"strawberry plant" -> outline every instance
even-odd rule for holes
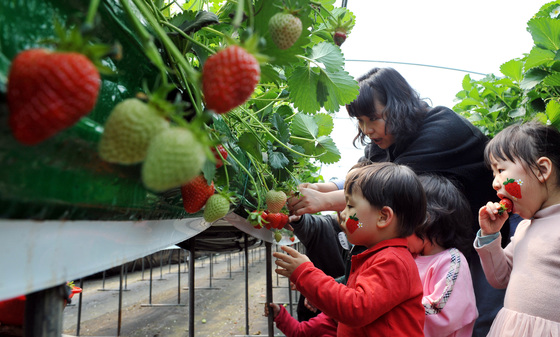
[[[534,119],[560,127],[560,63],[557,58],[560,48],[560,20],[559,14],[560,1],[554,1],[542,6],[538,12],[527,22],[527,29],[530,33],[534,42],[533,48],[522,57],[512,59],[502,64],[500,70],[503,76],[491,74],[479,80],[473,80],[468,74],[464,77],[461,91],[456,94],[458,103],[454,106],[454,110],[468,119],[488,136],[492,137],[504,128],[510,125]]]
[[[265,193],[276,188],[289,192],[302,182],[315,182],[323,179],[318,173],[320,165],[335,163],[340,159],[340,154],[330,135],[333,128],[333,114],[358,95],[358,84],[344,69],[344,58],[332,35],[336,26],[344,25],[349,33],[355,17],[345,8],[335,8],[330,0],[260,0],[222,3],[192,0],[180,6],[175,1],[121,0],[101,0],[99,7],[78,5],[80,13],[87,13],[87,32],[105,43],[121,42],[123,47],[122,60],[104,59],[103,63],[112,73],[101,73],[99,101],[79,114],[56,138],[24,150],[25,158],[37,158],[44,148],[61,155],[60,144],[67,139],[87,139],[86,145],[95,144],[96,155],[82,159],[88,176],[95,176],[100,185],[86,189],[98,191],[94,194],[56,195],[68,204],[78,199],[81,204],[115,209],[120,216],[127,217],[127,212],[134,212],[133,217],[148,218],[151,209],[154,217],[176,216],[177,208],[183,210],[181,188],[200,176],[213,183],[217,192],[233,194],[231,209],[245,218],[251,211],[267,209]],[[301,26],[288,47],[276,44],[268,23],[279,13],[293,13]],[[77,9],[57,0],[39,2],[46,12],[65,21]],[[30,194],[39,202],[53,197],[34,192],[53,190],[38,187],[20,195],[22,199]],[[115,184],[115,178],[136,192],[128,200]],[[0,57],[0,70],[6,75],[6,64],[13,56]],[[0,77],[0,90],[6,87],[6,77]],[[72,146],[69,142],[64,154],[70,157]],[[16,26],[10,24],[6,30],[12,33]],[[12,166],[6,166],[2,173],[9,173]],[[0,13],[10,9],[0,4]],[[153,207],[155,203],[164,203],[166,207]],[[79,219],[83,213],[70,213]],[[50,162],[47,157],[40,165]],[[132,97],[146,97],[143,101]],[[99,14],[102,20],[93,20]],[[41,41],[31,41],[33,46]]]

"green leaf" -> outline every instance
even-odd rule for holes
[[[547,105],[546,108],[545,112],[547,117],[551,124],[552,125],[557,128],[560,128],[560,103],[557,102],[559,101],[554,100],[550,100]]]
[[[311,139],[316,139],[319,129],[316,122],[312,116],[300,113],[294,117],[294,118],[291,124],[291,131],[294,136]]]
[[[545,78],[543,81],[544,84],[548,86],[560,86],[560,73],[554,73],[546,77]]]
[[[528,21],[528,30],[531,34],[533,38],[535,45],[539,46],[539,47],[553,51],[560,49],[560,20],[549,18],[534,18]]]
[[[520,84],[520,87],[524,90],[530,90],[540,83],[548,74],[546,71],[535,68],[534,68],[526,72],[525,76],[523,80]]]
[[[462,88],[467,91],[470,91],[472,88],[472,81],[469,74],[468,74],[466,75],[465,75],[462,81]]]
[[[523,62],[517,59],[513,59],[505,63],[500,66],[500,70],[504,75],[509,77],[513,79],[514,81],[519,82],[523,79],[522,71],[523,69]]]
[[[278,113],[275,113],[270,120],[271,123],[278,132],[277,138],[282,142],[284,143],[288,143],[290,139],[290,134],[287,123],[284,120]]]
[[[268,159],[268,161],[270,165],[273,169],[281,169],[286,167],[290,162],[286,156],[283,153],[274,151],[275,152],[269,152]]]
[[[533,47],[526,59],[524,67],[525,71],[527,71],[532,68],[554,61],[555,57],[555,53],[549,50],[544,49],[537,47]]]
[[[331,115],[320,113],[322,114],[317,114],[313,116],[314,119],[319,128],[317,135],[318,136],[325,136],[330,135],[333,129],[334,125],[333,119]]]
[[[329,112],[337,112],[340,108],[340,106],[352,102],[357,96],[359,92],[359,88],[358,83],[345,71],[341,70],[334,73],[321,72],[319,79],[319,82],[324,84],[327,94],[327,100],[323,107]]]
[[[318,74],[307,66],[300,66],[302,67],[297,67],[287,79],[290,90],[289,97],[295,107],[301,111],[313,113],[319,110],[321,106],[317,100],[317,89],[319,78]]]
[[[313,46],[311,53],[309,56],[310,59],[315,61],[324,65],[325,69],[330,72],[336,72],[344,67],[344,59],[340,49],[331,43],[324,42],[317,45]]]
[[[239,138],[238,144],[241,149],[250,154],[256,159],[262,162],[262,155],[259,141],[254,134],[250,133],[243,133]]]
[[[317,151],[319,153],[323,153],[317,159],[321,162],[326,164],[330,164],[335,163],[339,161],[341,157],[340,153],[333,140],[328,136],[322,136],[318,138]]]
[[[522,107],[519,107],[519,108],[509,111],[508,116],[512,118],[516,118],[525,116],[526,114],[526,109]]]

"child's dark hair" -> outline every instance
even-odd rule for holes
[[[550,159],[553,165],[557,168],[556,173],[557,181],[560,183],[560,151],[560,133],[556,128],[534,121],[521,124],[509,126],[497,134],[486,146],[484,155],[486,163],[490,166],[491,158],[514,162],[520,161],[527,168],[538,168],[537,161],[540,157],[546,157]]]
[[[419,179],[426,193],[427,205],[427,214],[426,221],[415,229],[414,233],[420,238],[436,244],[446,249],[455,247],[466,255],[470,254],[474,235],[472,227],[473,217],[469,203],[463,193],[458,189],[454,183],[445,177],[431,174],[419,175]]]
[[[422,125],[425,114],[429,107],[427,103],[421,100],[418,94],[409,84],[399,72],[392,68],[373,68],[369,72],[358,78],[359,90],[359,94],[355,100],[346,106],[348,113],[351,117],[369,116],[371,117],[376,115],[386,120],[386,128],[385,132],[393,135],[396,144],[406,143],[406,139],[415,135]],[[353,142],[355,147],[358,140],[365,146],[367,136],[358,127],[358,132]],[[375,111],[374,100],[385,106],[384,111]]]
[[[380,209],[385,206],[391,207],[398,220],[398,233],[399,237],[406,237],[412,234],[417,226],[425,220],[426,212],[426,197],[422,186],[416,174],[409,167],[389,162],[375,163],[361,167],[350,170],[344,186],[345,193],[354,194],[358,189],[364,197],[371,205]]]

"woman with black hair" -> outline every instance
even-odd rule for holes
[[[430,107],[397,71],[391,68],[374,68],[358,79],[360,90],[357,99],[346,106],[349,115],[358,120],[358,133],[354,140],[354,146],[358,141],[365,146],[364,155],[359,161],[368,160],[375,162],[391,162],[409,166],[419,175],[428,173],[441,175],[457,183],[458,188],[464,193],[474,213],[489,200],[496,200],[495,193],[491,187],[492,173],[485,165],[483,153],[485,145],[488,140],[481,132],[463,117],[446,107]],[[288,207],[293,215],[299,215],[324,211],[341,211],[345,205],[344,195],[342,190],[343,180],[317,184],[303,184],[299,186],[299,194],[288,200]],[[477,256],[473,253],[468,255],[477,301],[477,305],[480,316],[476,323],[474,336],[485,336],[496,314],[503,304],[504,290],[496,290],[490,287],[484,276]],[[506,241],[509,236],[509,226],[503,226],[502,236]],[[478,224],[473,219],[472,224],[473,229],[478,229]]]

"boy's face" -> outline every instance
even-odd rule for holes
[[[355,193],[349,194],[345,192],[346,206],[340,215],[340,226],[347,236],[348,239],[352,244],[365,246],[369,248],[383,240],[380,236],[378,228],[378,223],[382,217],[381,211],[377,208],[371,205],[363,196],[360,189],[356,189]]]

